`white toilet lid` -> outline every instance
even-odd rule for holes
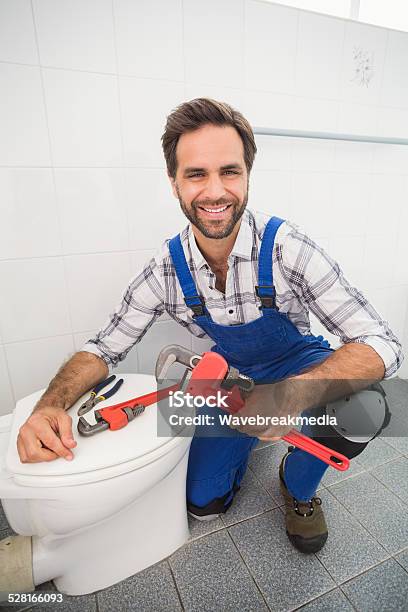
[[[162,417],[155,403],[147,407],[142,415],[138,416],[125,427],[115,431],[105,430],[89,437],[81,436],[77,430],[77,409],[89,396],[89,391],[77,401],[67,413],[73,418],[73,434],[78,445],[73,449],[74,459],[70,461],[60,458],[50,462],[30,463],[21,463],[17,450],[16,441],[19,429],[31,413],[36,403],[45,390],[41,390],[19,401],[16,406],[10,436],[6,460],[6,468],[20,484],[31,486],[58,486],[62,477],[65,484],[78,484],[100,480],[143,466],[173,449],[175,445],[185,443],[186,439],[179,437],[157,437],[157,419]],[[111,398],[98,404],[96,408],[113,405],[156,390],[157,384],[154,376],[139,374],[121,374],[117,377],[123,378],[124,382],[118,392]],[[93,410],[85,415],[87,422],[94,423]],[[108,471],[105,475],[100,470]]]

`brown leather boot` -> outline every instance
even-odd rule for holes
[[[309,501],[299,501],[292,497],[288,490],[284,481],[284,463],[288,454],[295,448],[290,446],[288,451],[282,459],[279,469],[280,485],[281,492],[285,500],[286,512],[285,520],[286,524],[286,532],[291,543],[300,551],[304,553],[314,553],[320,550],[324,545],[328,536],[328,530],[324,515],[321,506],[322,503],[320,497],[314,497]]]

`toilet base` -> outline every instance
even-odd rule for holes
[[[58,590],[68,595],[82,595],[106,588],[135,574],[169,556],[188,540],[189,535],[185,495],[185,487],[188,457],[188,450],[172,471],[158,484],[133,503],[107,520],[81,532],[70,534],[66,537],[47,536],[41,537],[33,536],[33,571],[35,585],[52,579]],[[58,567],[58,576],[54,575]]]

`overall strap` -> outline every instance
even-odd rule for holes
[[[255,288],[256,294],[260,297],[262,305],[262,309],[276,309],[275,296],[275,289],[273,283],[272,262],[272,258],[274,242],[277,230],[284,221],[283,219],[273,216],[268,222],[265,228],[261,244],[259,257],[258,280],[258,284]]]
[[[185,257],[185,256],[180,236],[179,234],[169,241],[169,250],[183,294],[186,305],[193,310],[193,317],[198,317],[206,314],[204,302],[203,298],[198,294],[196,286]]]

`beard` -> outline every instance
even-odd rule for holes
[[[176,188],[177,193],[181,209],[187,218],[205,237],[213,239],[222,239],[228,237],[231,233],[243,214],[247,205],[248,199],[248,184],[247,191],[241,204],[238,199],[230,200],[226,198],[220,198],[216,201],[206,200],[201,201],[199,200],[193,202],[188,207],[183,200],[177,187]],[[200,207],[205,207],[210,208],[217,206],[229,206],[229,219],[204,219],[200,217]]]

